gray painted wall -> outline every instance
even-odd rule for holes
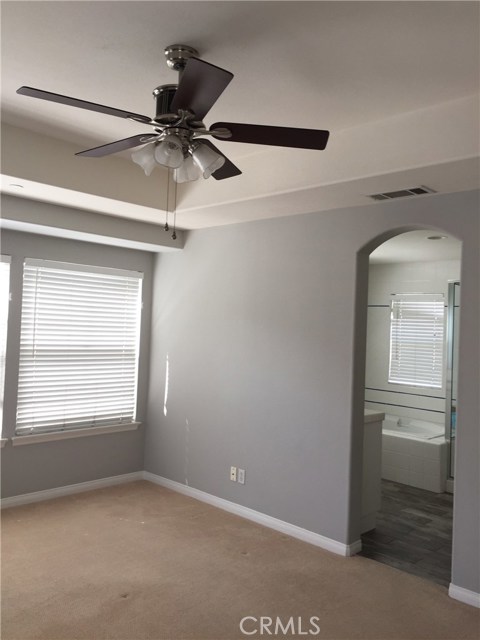
[[[23,261],[25,257],[31,257],[135,270],[144,272],[140,359],[139,363],[138,420],[144,422],[147,398],[150,343],[151,295],[152,281],[152,254],[146,252],[4,230],[1,239],[1,253],[12,257],[11,268],[11,301],[9,311],[3,426],[3,438],[14,436],[16,411]],[[32,444],[13,447],[10,441],[2,450],[2,496],[6,497],[137,471],[143,469],[144,427],[135,431]]]
[[[453,584],[479,592],[479,402],[478,338],[479,316],[478,191],[426,197],[193,232],[188,237],[183,253],[158,256],[155,269],[150,384],[144,466],[147,470],[311,530],[347,544],[359,538],[360,501],[368,273],[368,253],[395,233],[419,228],[439,228],[463,240],[462,301],[469,313],[463,313],[461,327]],[[245,486],[228,481],[231,464],[247,469]],[[167,357],[168,361],[168,396],[165,404]]]

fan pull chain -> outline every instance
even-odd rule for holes
[[[167,186],[166,207],[165,206],[166,215],[164,229],[167,233],[169,230],[168,218],[169,214],[169,196],[170,174],[170,168],[168,168],[167,171]]]
[[[174,198],[173,217],[174,217],[172,238],[175,241],[177,237],[176,232],[176,218],[177,210],[176,212],[177,196],[177,183],[178,182],[174,181]]]

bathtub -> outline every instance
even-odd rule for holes
[[[403,418],[387,414],[382,425],[382,478],[439,493],[444,492],[447,474],[447,450],[448,444],[444,436],[444,426],[439,424]]]
[[[386,433],[390,435],[396,435],[401,437],[416,438],[426,440],[444,436],[445,429],[444,425],[423,421],[404,418],[399,418],[395,416],[386,415],[382,427],[382,433]]]

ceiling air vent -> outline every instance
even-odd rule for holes
[[[376,201],[399,198],[420,195],[434,193],[436,192],[433,189],[423,186],[389,192],[374,194],[369,195],[369,197]]]

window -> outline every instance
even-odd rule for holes
[[[6,256],[0,256],[0,307],[1,311],[0,316],[0,431],[3,421],[3,409],[4,387],[5,375],[6,353],[7,332],[9,303],[10,281],[10,258]]]
[[[24,267],[19,376],[16,433],[24,434],[130,423],[135,420],[142,274],[140,273],[39,260],[26,259]]]
[[[444,297],[440,294],[396,294],[391,303],[390,361],[388,382],[407,385],[435,388],[442,388],[443,374],[444,330]]]

